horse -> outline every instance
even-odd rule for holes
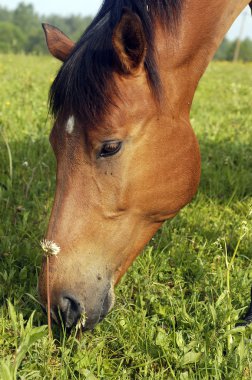
[[[46,277],[50,275],[50,296],[52,317],[57,322],[61,319],[67,329],[71,329],[85,313],[84,329],[91,329],[108,314],[114,303],[114,288],[134,260],[165,221],[175,217],[183,207],[189,203],[197,192],[200,179],[201,165],[199,145],[190,123],[190,110],[198,83],[227,31],[233,22],[250,1],[244,0],[104,0],[99,12],[76,44],[61,31],[48,24],[43,24],[48,48],[52,55],[63,62],[51,87],[49,98],[54,123],[50,136],[50,141],[57,160],[56,192],[44,244],[56,247],[58,254],[50,256],[50,271],[43,260],[39,280],[39,291],[42,302],[46,307],[47,297]],[[247,321],[251,320],[252,311],[251,307],[247,316]]]

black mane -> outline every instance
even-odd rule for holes
[[[118,69],[115,66],[115,53],[112,44],[112,36],[114,28],[120,20],[124,7],[128,8],[137,14],[141,19],[148,44],[147,54],[145,62],[145,67],[153,93],[158,99],[162,88],[155,59],[154,38],[153,21],[158,18],[162,24],[171,27],[175,26],[180,14],[182,0],[104,0],[99,12],[91,24],[79,40],[71,54],[59,71],[56,78],[53,83],[50,92],[50,108],[55,118],[62,113],[72,114],[84,121],[90,125],[97,123],[108,110],[112,102],[112,98],[117,92],[116,86],[113,77],[113,72]]]

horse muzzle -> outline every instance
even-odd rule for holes
[[[56,303],[52,304],[52,317],[57,324],[62,324],[68,330],[70,330],[77,325],[83,330],[92,330],[97,323],[101,322],[108,313],[112,308],[114,304],[114,291],[111,285],[110,288],[104,292],[101,297],[96,294],[92,294],[92,299],[90,302],[88,298],[84,299],[80,297],[77,297],[72,294],[65,292],[59,297]]]
[[[112,308],[114,304],[114,287],[110,282],[107,286],[90,288],[88,292],[86,288],[85,290],[74,292],[73,289],[60,291],[52,289],[51,296],[50,310],[53,321],[70,331],[76,325],[83,330],[92,330],[96,324],[103,320],[104,318]],[[47,305],[46,296],[41,297],[43,305]],[[42,307],[44,311],[48,310],[48,307]]]

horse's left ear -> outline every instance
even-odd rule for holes
[[[120,21],[115,28],[113,35],[113,46],[122,69],[126,74],[130,74],[136,72],[139,67],[143,64],[146,54],[146,49],[147,45],[144,31],[142,23],[138,15],[128,9],[124,9],[122,16]]]
[[[68,57],[73,49],[75,45],[75,43],[70,39],[61,31],[57,28],[49,24],[43,23],[42,25],[45,33],[46,41],[48,49],[53,56],[58,59],[64,62],[65,62]]]

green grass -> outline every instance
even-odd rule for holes
[[[1,91],[0,96],[0,357],[0,379],[128,379],[226,379],[252,379],[252,327],[234,329],[235,325],[249,303],[249,296],[252,279],[251,263],[252,249],[252,65],[215,63],[210,66],[197,92],[192,113],[192,121],[200,142],[203,160],[201,185],[197,197],[175,219],[163,226],[117,287],[117,301],[114,309],[93,333],[86,333],[78,341],[74,331],[69,338],[55,327],[54,332],[55,342],[49,341],[45,318],[32,297],[36,297],[37,278],[41,257],[39,242],[45,231],[53,196],[55,168],[54,158],[48,142],[51,121],[47,113],[47,91],[59,64],[47,57],[0,56]]]

